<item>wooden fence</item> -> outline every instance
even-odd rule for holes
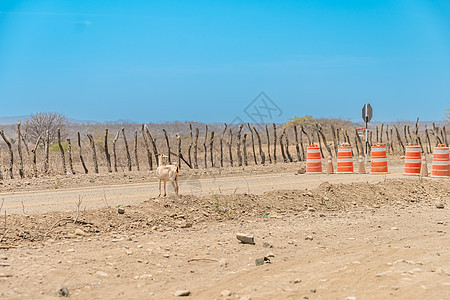
[[[7,137],[2,129],[0,133],[4,142],[0,150],[1,179],[28,178],[46,175],[110,172],[126,172],[156,169],[158,162],[157,157],[160,153],[168,155],[169,163],[177,162],[181,168],[211,168],[286,163],[306,160],[306,146],[315,143],[319,144],[322,157],[336,157],[339,144],[346,143],[350,145],[354,156],[364,155],[364,140],[360,137],[356,128],[337,128],[333,124],[285,127],[274,124],[251,124],[231,125],[225,124],[219,132],[210,131],[207,124],[204,128],[194,127],[189,123],[189,135],[182,136],[178,134],[170,136],[164,128],[162,132],[151,132],[147,125],[143,124],[134,128],[123,128],[111,134],[107,128],[84,136],[77,131],[75,140],[67,139],[63,142],[58,128],[56,142],[50,143],[48,132],[44,132],[33,142],[22,136],[20,120],[14,137]],[[429,128],[425,125],[420,132],[418,118],[415,126],[385,125],[377,126],[368,132],[369,152],[372,145],[385,144],[389,155],[404,155],[405,146],[411,143],[417,143],[425,154],[430,154],[437,144],[448,144],[445,126]]]

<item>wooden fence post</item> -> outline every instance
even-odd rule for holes
[[[177,146],[178,150],[178,168],[181,169],[181,155],[182,157],[181,152],[181,138],[179,134],[176,134],[177,143],[178,147]]]
[[[425,125],[425,132],[426,140],[427,148],[426,146],[427,152],[428,154],[432,153],[431,144],[431,143],[427,127],[426,123]]]
[[[329,156],[333,157],[332,151],[331,150],[328,144],[324,133],[321,126],[319,124],[318,127],[318,131],[320,134],[323,140],[323,142],[325,146],[325,148],[326,148],[329,155]],[[334,133],[334,130],[333,131]]]
[[[79,154],[80,160],[84,169],[86,175],[87,173],[88,175],[88,170],[84,161],[82,154],[82,148],[81,143],[80,132],[77,132],[77,140],[79,148]]]
[[[247,151],[246,142],[247,136],[246,132],[243,136],[243,141],[242,139],[243,145],[243,162],[244,166],[248,166],[247,155]]]
[[[252,147],[252,151],[255,165],[257,165],[256,153],[255,148],[254,139],[254,135],[249,123],[247,123],[251,136]]]
[[[269,163],[272,163],[272,160],[270,148],[270,137],[268,128],[268,124],[265,124],[265,128],[266,132],[267,140],[268,157]]]
[[[271,124],[273,125],[274,138],[273,141],[274,147],[273,156],[273,160],[276,165],[277,161],[276,152],[277,138],[276,125],[275,123]],[[269,144],[269,141],[268,142]]]
[[[405,148],[401,139],[400,134],[396,126],[394,125],[393,125],[396,131],[397,135],[397,137],[399,144],[401,147],[403,151],[403,153],[405,152]],[[405,137],[406,139],[406,136]]]
[[[97,160],[95,144],[93,136],[91,134],[87,134],[88,139],[89,138],[92,151],[93,160],[94,164],[94,169],[95,173],[98,173],[98,164]]]
[[[145,132],[145,126],[143,123],[141,126],[141,132],[143,140],[145,145],[147,156],[149,167],[150,172],[152,170],[153,170],[152,154],[151,153],[147,139]]]
[[[262,166],[264,163],[265,165],[265,154],[262,148],[261,139],[259,134],[255,126],[254,125],[253,129],[256,134],[258,143],[259,150],[261,161]]]
[[[139,161],[138,158],[138,135],[137,130],[135,130],[134,135],[134,149],[136,165],[137,171],[140,171]]]
[[[145,127],[146,132],[149,139],[152,144],[153,149],[153,153],[155,157],[156,165],[159,166],[158,153],[158,152],[155,139],[152,136],[147,125],[143,126]]]
[[[210,155],[211,167],[214,167],[213,150],[214,135],[215,135],[214,131],[212,131],[210,137],[209,147],[210,149]]]
[[[241,144],[241,131],[243,127],[242,123],[239,127],[239,129],[237,135],[237,150],[238,162],[238,166],[242,166],[242,161]]]
[[[21,178],[24,178],[24,170],[22,153],[21,140],[21,122],[19,119],[17,126],[18,138],[17,143],[18,141],[18,146],[19,164],[19,174]]]
[[[380,131],[380,144],[384,143],[383,142],[383,131],[384,123],[382,123]]]
[[[360,137],[356,128],[355,129],[355,133],[357,140],[357,148],[358,146],[360,147],[358,152],[358,156],[360,155],[364,155],[365,157],[364,147],[362,142],[361,141]]]
[[[304,148],[303,139],[303,133],[301,129],[299,133],[300,138],[299,140],[301,149],[302,151],[302,160],[305,161],[306,161],[306,157]]]
[[[197,127],[195,131],[196,132],[194,142],[194,168],[197,169],[198,169],[198,144],[199,130]]]
[[[301,132],[302,132],[306,135],[308,142],[308,146],[312,145],[312,142],[310,137],[306,131],[305,130],[303,124],[301,127]]]
[[[63,174],[65,175],[67,174],[67,170],[65,160],[65,156],[63,147],[61,143],[60,132],[60,128],[57,128],[57,139],[61,155],[62,165]]]
[[[358,157],[363,154],[360,153],[360,148],[358,147],[358,143],[356,135],[354,139],[355,145],[357,152]]]
[[[173,163],[171,161],[171,150],[169,141],[167,133],[165,129],[163,129],[163,131],[165,138],[167,147],[168,155],[168,162],[169,164]]]
[[[444,142],[447,147],[449,146],[447,138],[446,129],[446,128],[444,125],[442,128],[442,133]]]
[[[230,162],[230,166],[233,167],[233,163],[232,150],[232,129],[230,126],[229,131],[229,135],[230,139],[228,143],[229,154]]]
[[[223,167],[223,140],[228,126],[227,123],[224,123],[224,127],[225,126],[222,133],[220,140],[220,166]]]
[[[190,132],[190,143],[188,147],[188,161],[191,166],[192,166],[192,159],[191,150],[193,146],[193,139],[192,124],[189,124]]]
[[[404,125],[404,132],[405,142],[407,146],[409,143],[407,133],[407,127],[408,126]]]
[[[204,148],[204,167],[206,170],[207,166],[207,141],[208,129],[208,125],[205,125],[205,134],[203,146]]]
[[[337,157],[338,149],[339,145],[336,138],[336,131],[334,126],[332,125],[334,124],[330,124],[332,133],[334,147],[335,153],[335,157]]]
[[[49,134],[48,130],[46,130],[45,139],[45,154],[44,169],[44,173],[47,174],[48,174],[49,170]]]
[[[128,171],[132,171],[132,165],[131,158],[127,141],[125,133],[125,129],[123,126],[122,129],[123,138],[126,150],[127,160]],[[169,150],[169,162],[170,160],[170,148]]]
[[[68,155],[69,165],[71,172],[71,174],[75,175],[75,172],[73,168],[72,153],[72,149],[71,142],[70,138],[67,138],[68,148]]]
[[[114,165],[114,171],[117,172],[118,172],[117,156],[116,149],[116,143],[119,137],[120,131],[117,131],[116,135],[112,142],[113,151]]]
[[[279,142],[280,146],[283,159],[284,162],[287,163],[287,159],[284,148],[283,140],[283,136],[285,132],[283,130],[279,138]]]
[[[289,146],[288,133],[286,133],[286,128],[283,129],[283,134],[285,139],[286,155],[289,161],[289,162],[293,162],[293,159],[289,151]]]
[[[41,135],[37,138],[34,149],[31,150],[31,151],[33,155],[33,160],[32,158],[33,166],[33,173],[35,178],[39,177],[38,176],[37,163],[37,149],[42,135]],[[1,174],[1,170],[0,172]]]
[[[107,164],[108,172],[112,172],[111,160],[110,155],[108,149],[108,128],[105,129],[104,145],[105,153]]]
[[[4,140],[8,147],[10,156],[10,165],[8,169],[8,173],[11,179],[14,179],[13,170],[13,164],[14,160],[12,148],[11,143],[4,133],[4,131],[2,130],[0,130],[0,134]]]

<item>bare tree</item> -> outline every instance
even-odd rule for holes
[[[32,114],[29,120],[25,124],[26,130],[30,138],[33,140],[37,139],[41,135],[48,130],[49,134],[49,138],[50,142],[57,140],[57,130],[59,127],[61,132],[60,134],[62,139],[67,139],[67,134],[65,131],[66,126],[70,123],[68,119],[64,114],[56,113],[42,112],[40,113]]]

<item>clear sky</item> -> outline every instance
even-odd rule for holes
[[[26,115],[35,112],[61,112],[74,119],[103,121],[123,119],[141,122],[175,121],[229,122],[237,118],[251,122],[244,109],[248,106],[266,116],[264,121],[284,122],[290,117],[308,114],[317,117],[337,117],[360,121],[362,104],[371,103],[376,121],[423,120],[442,120],[450,104],[450,1],[403,0],[307,1],[161,1],[67,0],[63,1],[25,0],[0,0],[0,116]],[[255,99],[263,91],[272,101]],[[270,107],[278,106],[278,110],[268,111],[262,101]]]

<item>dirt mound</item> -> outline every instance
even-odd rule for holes
[[[3,237],[3,243],[14,244],[25,242],[39,242],[49,238],[57,239],[72,238],[76,228],[82,229],[86,234],[95,236],[105,233],[114,233],[153,230],[163,231],[175,228],[186,228],[198,223],[209,221],[240,220],[250,217],[257,218],[268,218],[286,214],[296,214],[304,212],[315,213],[343,210],[354,208],[376,208],[387,205],[396,205],[414,202],[424,203],[439,199],[446,200],[450,194],[450,186],[442,181],[411,179],[395,179],[376,184],[362,183],[338,184],[322,183],[318,188],[311,190],[285,190],[268,192],[262,195],[242,194],[201,196],[183,195],[178,198],[174,197],[154,199],[150,199],[137,206],[124,206],[125,214],[119,214],[117,207],[106,207],[98,210],[84,211],[81,203],[79,211],[50,213],[39,215],[13,215],[7,216],[6,221],[7,234]]]

